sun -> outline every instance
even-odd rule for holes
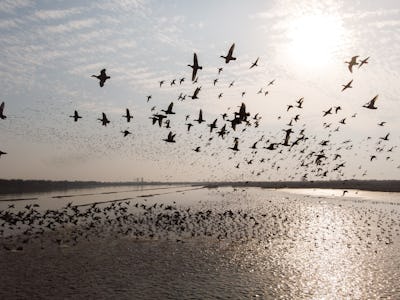
[[[287,36],[289,40],[288,47],[288,52],[291,58],[294,62],[312,67],[323,66],[329,63],[333,58],[336,52],[339,51],[343,42],[344,34],[344,29],[340,18],[335,16],[320,14],[322,15],[309,15],[298,18],[292,21],[291,22],[288,29]]]

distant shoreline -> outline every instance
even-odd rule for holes
[[[212,188],[227,186],[238,187],[255,187],[275,189],[290,188],[306,188],[335,189],[353,189],[370,191],[391,192],[400,192],[400,180],[344,180],[342,181],[310,181],[300,182],[290,181],[268,182],[228,182],[212,183],[205,186]]]
[[[236,182],[108,182],[86,181],[62,181],[40,180],[6,180],[0,179],[0,194],[11,194],[36,193],[77,189],[101,187],[131,186],[166,185],[185,185],[204,186],[207,188],[212,188],[228,186],[235,187],[254,187],[278,189],[283,188],[314,188],[337,189],[354,189],[371,191],[394,192],[400,192],[400,180],[354,180],[332,181],[285,181],[263,182],[256,181]]]

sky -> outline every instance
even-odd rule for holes
[[[400,5],[398,1],[284,1],[157,1],[135,0],[107,1],[57,1],[1,0],[0,5],[0,102],[5,102],[4,114],[8,117],[0,122],[0,150],[8,154],[0,156],[0,178],[70,180],[134,181],[138,178],[154,181],[297,180],[360,179],[400,179],[400,107]],[[250,124],[240,124],[235,131],[221,117],[225,112],[231,119],[242,103],[246,103]],[[166,109],[172,101],[175,115],[169,115],[170,127],[152,125],[151,115]],[[215,118],[219,129],[226,123],[229,132],[223,139],[207,127]],[[193,53],[197,53],[200,66],[197,83],[191,82]],[[351,74],[345,62],[357,55],[359,60],[369,57],[368,64],[354,66]],[[110,78],[101,89],[96,78],[90,77],[105,68]],[[282,146],[287,128],[292,128],[291,143],[304,136],[297,146]],[[226,64],[220,56],[226,54],[233,43],[235,60]],[[378,94],[376,111],[361,107]],[[106,128],[98,121],[103,111],[111,122]],[[130,109],[134,119],[128,124],[123,117],[126,108]],[[194,122],[201,108],[206,122],[200,125]],[[174,144],[164,142],[170,130],[176,135]],[[196,87],[201,87],[198,100],[189,99]],[[76,109],[83,118],[75,122],[71,117]],[[236,137],[240,151],[231,151]],[[342,86],[351,81],[352,87],[342,92]],[[304,98],[302,109],[296,107],[299,98]],[[276,144],[276,150],[263,149],[272,143]],[[322,113],[330,108],[334,112],[324,117]],[[122,133],[125,129],[133,133],[125,138]],[[258,57],[258,66],[248,69]],[[317,163],[318,154],[325,155],[321,162]],[[194,124],[188,133],[186,124]],[[188,95],[182,102],[177,96]],[[179,78],[186,78],[180,85]]]

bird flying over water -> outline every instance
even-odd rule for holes
[[[128,123],[130,122],[130,121],[133,117],[130,113],[129,109],[127,107],[126,110],[126,115],[122,116],[126,118]]]
[[[101,120],[100,118],[97,120],[101,121],[103,126],[107,126],[108,122],[109,124],[110,122],[107,118],[106,114],[104,112],[103,111],[102,116]]]
[[[124,131],[121,131],[121,134],[122,132],[124,137],[125,137],[129,135],[130,134],[132,133],[127,130]]]
[[[170,131],[167,138],[166,139],[162,139],[166,142],[171,143],[175,143],[176,141],[174,139],[176,134],[173,134],[172,131]]]
[[[93,75],[90,77],[94,77],[98,79],[99,81],[100,88],[101,87],[103,87],[105,82],[106,82],[107,79],[110,79],[110,76],[106,75],[106,69],[103,69],[101,70],[99,75]]]
[[[236,57],[233,57],[233,52],[235,47],[235,43],[233,43],[229,50],[227,55],[226,56],[222,56],[222,54],[220,57],[225,59],[225,63],[227,64],[228,63],[232,60],[236,60]]]
[[[199,66],[198,62],[197,55],[198,54],[194,53],[193,60],[193,65],[188,64],[188,66],[192,68],[192,81],[194,81],[196,79],[197,71],[202,69],[202,66]]]
[[[68,117],[74,118],[74,122],[75,122],[79,121],[77,120],[83,117],[79,116],[78,112],[75,110],[74,113],[74,115]]]
[[[4,110],[5,104],[3,101],[0,106],[0,119],[4,119],[3,120],[7,118],[4,114]]]
[[[168,107],[167,110],[160,110],[162,111],[166,114],[174,114],[176,113],[172,111],[173,106],[173,102],[171,102]]]
[[[202,115],[202,111],[200,108],[199,115],[198,119],[197,119],[193,121],[197,121],[200,125],[203,121],[204,122],[206,121],[204,120]]]
[[[234,151],[239,151],[238,146],[238,139],[235,139],[234,142],[234,146],[232,147],[227,148],[230,149]]]

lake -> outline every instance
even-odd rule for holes
[[[0,251],[0,299],[28,298],[33,299],[86,299],[91,298],[146,299],[335,299],[400,298],[400,193],[373,192],[350,190],[343,194],[343,190],[311,189],[274,189],[225,187],[208,189],[202,186],[174,186],[113,187],[72,190],[58,192],[0,196],[0,230],[2,247]]]

